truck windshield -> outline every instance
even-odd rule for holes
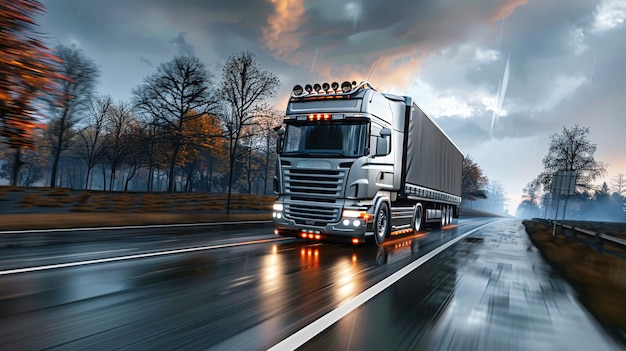
[[[367,140],[368,123],[323,122],[316,124],[288,124],[286,127],[283,155],[292,156],[345,157],[359,157],[365,155],[367,144]]]

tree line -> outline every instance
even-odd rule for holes
[[[281,123],[281,114],[268,101],[276,95],[280,83],[277,76],[260,66],[251,52],[243,51],[230,56],[222,69],[220,82],[215,84],[213,75],[199,58],[192,55],[177,56],[160,66],[133,89],[131,101],[114,101],[110,96],[97,94],[96,88],[100,75],[97,65],[77,47],[60,45],[53,49],[48,48],[36,30],[35,17],[43,13],[43,5],[33,0],[20,0],[13,6],[0,9],[0,46],[3,51],[12,55],[0,58],[0,157],[4,161],[0,167],[0,177],[10,179],[11,184],[27,186],[41,184],[84,189],[166,191],[227,191],[230,199],[231,191],[267,193],[271,178],[274,146],[273,127]]]
[[[598,146],[590,141],[590,128],[577,125],[570,127],[563,127],[562,132],[550,134],[550,141],[548,151],[542,161],[544,169],[538,176],[529,182],[523,190],[526,198],[518,205],[517,216],[526,218],[541,217],[554,219],[557,215],[563,219],[614,221],[623,221],[626,216],[626,177],[621,173],[611,179],[611,185],[604,180],[600,186],[594,183],[607,174],[607,164],[594,158]],[[573,196],[568,196],[549,193],[555,173],[564,171],[577,173]]]

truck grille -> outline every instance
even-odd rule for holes
[[[344,189],[346,170],[295,169],[285,169],[284,173],[285,193],[291,196],[292,203],[286,205],[285,210],[285,216],[297,222],[295,223],[321,226],[339,220],[341,209],[335,205],[335,199],[340,198]]]
[[[285,187],[286,193],[291,195],[328,197],[333,198],[337,198],[341,196],[344,186],[345,170],[321,170],[317,169],[313,170],[303,169],[285,169],[284,176]]]
[[[292,219],[299,224],[306,224],[310,225],[323,226],[329,223],[339,221],[340,209],[336,207],[332,207],[325,204],[314,205],[300,204],[295,204],[291,203],[286,205],[285,210],[285,217]]]

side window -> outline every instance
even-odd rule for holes
[[[373,154],[375,152],[375,148],[377,144],[377,139],[380,135],[380,132],[382,128],[383,127],[375,123],[371,123],[371,129],[369,141],[369,154]]]
[[[297,126],[288,125],[287,128],[286,138],[287,142],[285,144],[284,148],[284,152],[297,152],[300,148],[301,132],[303,131]]]

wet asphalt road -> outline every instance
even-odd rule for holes
[[[305,350],[615,350],[624,349],[607,335],[577,301],[570,287],[549,268],[529,242],[519,220],[496,220],[489,218],[462,219],[458,225],[391,240],[384,248],[315,243],[274,236],[265,228],[206,234],[159,236],[153,240],[127,238],[114,241],[3,249],[0,263],[0,350],[111,350],[238,350],[289,349],[296,345]],[[315,326],[347,305],[355,306],[334,321],[313,332],[311,325]],[[445,245],[492,221],[429,260],[424,260]],[[37,269],[24,272],[14,270],[25,267]],[[371,293],[378,286],[379,294]],[[297,338],[295,345],[287,342]]]

